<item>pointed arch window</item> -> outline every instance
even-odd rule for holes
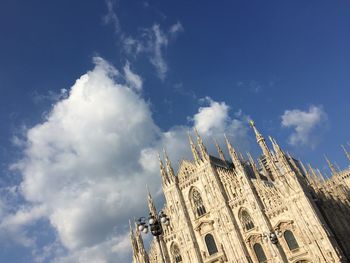
[[[182,261],[182,257],[178,246],[176,245],[178,244],[174,244],[172,247],[171,252],[175,263],[183,262]]]
[[[256,243],[253,247],[254,251],[259,263],[263,263],[267,261],[267,259],[263,249],[260,243]]]
[[[248,212],[244,209],[242,209],[240,213],[240,219],[243,229],[246,231],[250,230],[254,228],[254,223],[251,217]]]
[[[193,189],[191,195],[192,202],[195,210],[196,215],[199,217],[205,214],[206,212],[206,210],[204,206],[203,201],[199,192],[195,189]]]
[[[284,233],[284,238],[290,250],[294,250],[298,248],[299,248],[299,246],[292,231],[288,230],[287,229]]]
[[[209,234],[208,233],[205,237],[205,241],[209,255],[212,255],[218,252],[218,251],[213,235]]]

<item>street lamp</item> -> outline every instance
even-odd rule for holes
[[[270,240],[272,244],[275,244],[275,246],[278,242],[278,238],[282,236],[282,235],[281,231],[277,230],[275,232],[265,233],[263,233],[263,237],[265,241],[266,241]]]
[[[156,238],[160,251],[162,260],[163,263],[165,263],[164,255],[162,249],[160,241],[160,237],[163,233],[163,229],[162,224],[166,225],[167,227],[170,223],[170,220],[168,216],[162,211],[161,210],[157,216],[157,214],[153,215],[154,214],[150,213],[148,218],[148,222],[147,222],[145,217],[141,217],[135,221],[137,225],[138,230],[146,234],[147,234],[149,229],[150,229],[151,234]]]

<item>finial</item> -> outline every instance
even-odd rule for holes
[[[223,152],[216,139],[214,138],[213,138],[215,146],[216,146],[217,150],[221,160],[226,163],[225,157]]]
[[[149,210],[152,215],[156,215],[157,213],[154,203],[153,199],[150,192],[147,183],[146,186],[148,194],[148,204]]]
[[[149,188],[147,183],[146,186],[148,196],[151,196]]]
[[[130,218],[129,220],[129,224],[130,234],[133,234],[133,230]]]
[[[169,176],[168,179],[172,181],[175,179],[175,174],[171,164],[171,162],[169,158],[165,148],[163,148],[164,156],[165,156],[166,164],[167,172]]]
[[[194,159],[197,164],[199,164],[201,160],[199,156],[199,155],[196,145],[194,143],[190,134],[190,131],[188,131],[188,136],[190,144],[192,154]]]
[[[324,153],[324,156],[330,169],[332,173],[332,175],[334,175],[338,173],[338,172],[335,167],[330,161]]]
[[[199,134],[195,126],[194,129],[194,130],[196,134],[197,138],[197,142],[199,146],[202,158],[204,161],[204,159],[209,160],[209,155],[205,146],[202,139]]]
[[[247,152],[248,160],[249,158],[249,163],[251,164],[253,171],[254,172],[256,176],[259,181],[261,180],[261,177],[257,167],[253,158],[249,152]]]
[[[350,160],[350,155],[347,151],[345,147],[342,145],[341,146],[343,149],[347,158]]]
[[[318,168],[316,169],[320,177],[323,182],[326,182],[326,179],[325,178],[319,169]]]
[[[233,164],[235,168],[236,169],[243,170],[243,167],[241,161],[238,156],[237,153],[231,144],[225,134],[225,138],[228,150]]]
[[[163,185],[165,185],[169,182],[169,178],[166,170],[164,166],[163,161],[162,162],[159,152],[158,154],[160,169],[162,180]]]

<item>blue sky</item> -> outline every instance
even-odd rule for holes
[[[0,87],[2,95],[0,99],[0,168],[0,254],[4,262],[111,262],[112,258],[121,262],[130,262],[127,236],[127,219],[144,210],[144,186],[147,181],[158,199],[160,182],[154,155],[164,144],[175,164],[190,155],[185,140],[187,130],[196,127],[210,145],[214,136],[221,140],[225,132],[242,151],[251,151],[256,157],[259,153],[247,124],[248,119],[252,117],[263,134],[274,136],[285,150],[328,173],[323,156],[325,154],[342,168],[349,165],[339,145],[349,143],[350,51],[350,3],[346,1],[222,1],[114,1],[17,1],[3,0],[0,5]],[[122,190],[137,183],[131,207],[125,206],[128,194]],[[86,222],[85,218],[100,212],[100,220]]]

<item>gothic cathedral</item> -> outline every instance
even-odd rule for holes
[[[163,226],[163,234],[160,238],[160,247],[153,241],[149,252],[145,251],[140,231],[129,229],[133,252],[133,263],[162,263],[160,249],[167,263],[203,263],[226,262],[238,263],[287,262],[297,263],[320,262],[350,262],[350,168],[340,171],[327,159],[332,173],[332,178],[324,178],[321,173],[310,166],[306,168],[302,163],[283,151],[273,138],[269,138],[273,147],[273,152],[269,149],[264,138],[251,120],[251,125],[262,152],[257,164],[249,154],[246,161],[232,146],[226,137],[227,146],[232,161],[226,160],[222,150],[217,146],[220,158],[209,155],[201,137],[197,134],[197,146],[189,135],[190,144],[194,159],[193,161],[183,160],[176,176],[173,170],[169,158],[165,153],[165,164],[160,159],[160,168],[162,180],[162,186],[166,202],[163,210],[170,218],[170,226]],[[148,198],[149,206],[155,209],[150,194]],[[343,148],[349,160],[350,154]]]

